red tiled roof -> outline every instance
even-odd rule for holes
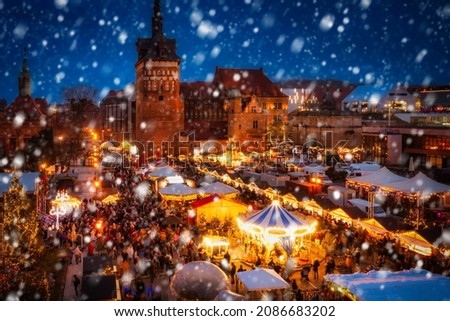
[[[217,67],[214,78],[213,83],[218,86],[223,85],[224,90],[238,89],[242,95],[247,96],[255,95],[262,97],[287,97],[281,91],[264,73],[262,68],[258,69],[241,69],[221,68]]]
[[[216,88],[215,84],[201,81],[197,81],[195,82],[184,82],[180,83],[180,91],[182,95],[185,99],[194,98],[198,98],[196,99],[211,97],[213,96],[213,93]],[[213,97],[216,98],[218,97]]]

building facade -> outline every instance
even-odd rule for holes
[[[0,127],[2,130],[0,133],[0,157],[6,157],[12,159],[19,152],[23,152],[34,138],[38,137],[42,130],[47,127],[47,116],[48,104],[46,100],[42,98],[34,98],[31,96],[32,86],[32,78],[28,66],[27,56],[25,50],[21,70],[18,77],[18,95],[12,103],[0,111]]]
[[[184,130],[184,105],[180,95],[180,67],[181,59],[176,52],[176,41],[165,37],[163,30],[163,19],[159,0],[154,0],[151,38],[139,38],[136,44],[138,59],[135,65],[136,77],[136,107],[135,135],[134,140],[142,144],[142,148],[148,152],[147,157],[167,157],[171,154],[177,156],[171,145],[174,136]]]

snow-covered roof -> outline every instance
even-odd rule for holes
[[[348,290],[354,295],[356,300],[365,301],[446,301],[450,300],[450,278],[424,270],[418,269],[396,272],[384,271],[377,271],[373,270],[366,273],[342,274],[329,274],[325,275],[325,280]]]
[[[275,271],[271,269],[263,268],[258,268],[248,271],[238,272],[237,276],[247,289],[249,291],[275,290],[280,289],[286,289],[290,287],[289,283],[288,283],[279,275]]]

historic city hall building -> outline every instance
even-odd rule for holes
[[[218,142],[217,146],[225,146],[232,141],[234,146],[240,146],[247,141],[255,142],[253,146],[262,152],[270,142],[282,141],[286,139],[288,111],[288,98],[264,73],[262,69],[238,69],[216,68],[215,75],[211,82],[196,82],[184,83],[180,82],[180,66],[181,60],[176,51],[176,40],[166,38],[163,31],[163,19],[159,0],[155,0],[153,10],[151,38],[139,38],[136,44],[138,57],[135,66],[136,74],[135,93],[128,95],[123,91],[111,91],[101,102],[101,106],[104,129],[110,137],[120,138],[136,142],[137,146],[146,153],[145,158],[153,157],[157,158],[183,155],[190,156],[194,155],[194,149],[209,148],[211,141]],[[120,125],[113,122],[120,120]]]

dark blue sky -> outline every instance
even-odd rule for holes
[[[177,39],[178,53],[182,60],[181,80],[207,80],[214,72],[215,66],[241,68],[262,68],[273,81],[292,78],[319,79],[331,78],[355,82],[371,82],[423,84],[450,84],[450,1],[412,0],[383,1],[379,0],[338,0],[334,1],[312,0],[162,0],[165,36]],[[0,0],[0,98],[6,98],[9,104],[17,95],[17,78],[23,58],[23,48],[27,47],[29,64],[33,79],[33,97],[47,97],[49,102],[58,102],[61,88],[82,82],[94,86],[104,95],[110,89],[122,88],[135,79],[134,66],[136,59],[135,43],[138,37],[150,37],[153,0],[113,0],[101,1],[79,0]]]

